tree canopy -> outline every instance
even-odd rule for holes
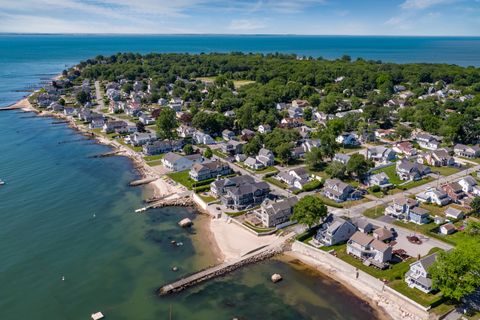
[[[298,201],[294,207],[292,217],[291,215],[291,220],[306,224],[310,228],[317,224],[321,222],[322,219],[326,217],[328,213],[326,205],[322,202],[320,198],[315,196],[309,195],[302,198]]]

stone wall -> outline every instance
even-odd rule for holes
[[[296,240],[292,245],[292,251],[314,259],[322,268],[325,272],[333,277],[347,283],[357,290],[364,294],[381,307],[385,309],[394,319],[413,319],[418,320],[429,319],[430,316],[428,312],[429,308],[421,305],[387,286],[380,280],[362,271],[325,251],[310,246]]]

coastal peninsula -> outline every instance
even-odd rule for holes
[[[132,159],[143,178],[134,184],[148,183],[154,190],[140,213],[153,206],[193,205],[211,217],[209,230],[222,263],[277,246],[290,256],[316,268],[342,283],[394,319],[423,319],[442,316],[453,310],[456,304],[470,305],[469,297],[479,285],[478,279],[458,278],[460,288],[452,288],[448,281],[460,275],[445,267],[457,257],[464,261],[466,274],[474,274],[479,262],[478,256],[465,254],[478,244],[479,193],[477,187],[480,156],[478,114],[480,70],[447,65],[411,64],[403,65],[351,59],[347,56],[333,61],[291,55],[229,54],[190,55],[186,54],[152,54],[144,56],[126,53],[107,57],[99,56],[64,71],[61,77],[29,97],[30,107],[25,100],[16,106],[66,120],[81,132],[115,148],[115,153]]]

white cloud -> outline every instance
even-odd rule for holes
[[[266,27],[265,23],[262,22],[257,20],[249,19],[235,19],[237,20],[232,20],[228,28],[228,29],[236,31],[249,31],[258,30],[262,29]]]
[[[423,9],[437,5],[452,2],[452,0],[405,0],[405,2],[400,5],[403,9]]]

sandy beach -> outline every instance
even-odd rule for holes
[[[280,239],[276,235],[272,235],[259,237],[249,232],[242,227],[224,218],[215,219],[212,218],[209,225],[209,229],[221,253],[226,261],[239,257],[259,247],[270,244]]]

